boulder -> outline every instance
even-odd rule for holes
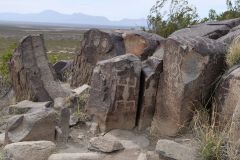
[[[226,51],[226,47],[225,44],[206,38],[198,37],[182,37],[168,38],[164,44],[163,71],[161,75],[157,95],[156,109],[151,129],[152,134],[167,136],[175,136],[188,125],[192,118],[192,114],[196,106],[199,106],[199,102],[208,101],[211,95],[211,90],[215,87],[214,83],[219,76],[223,73],[225,63],[224,59]]]
[[[55,128],[57,120],[55,119],[57,118],[56,113],[52,109],[46,108],[45,109],[41,109],[34,112],[25,114],[23,115],[19,115],[15,116],[9,120],[5,134],[5,143],[13,143],[23,141],[34,141],[45,140],[54,141],[55,133]]]
[[[240,65],[236,65],[230,69],[224,74],[219,82],[218,81],[219,84],[216,89],[214,97],[214,104],[213,104],[217,118],[216,122],[218,127],[222,128],[228,125],[228,127],[231,123],[233,114],[238,104],[239,99],[240,95],[240,86],[239,88],[240,82],[239,78],[240,76]]]
[[[126,49],[126,53],[130,53],[138,56],[141,57],[141,60],[146,60],[149,56],[153,56],[152,55],[158,47],[164,40],[164,38],[158,35],[152,33],[148,33],[143,31],[137,30],[118,30],[117,32],[121,33],[124,40],[124,44]]]
[[[89,100],[86,109],[87,111],[99,125],[102,132],[108,131],[112,129],[132,129],[135,127],[137,114],[139,91],[140,80],[141,66],[141,62],[138,57],[130,54],[120,56],[107,60],[99,62],[94,70],[92,80]]]
[[[170,159],[173,160],[192,160],[196,159],[196,155],[195,150],[192,149],[183,145],[170,140],[159,140],[157,143],[155,151],[159,154],[160,158],[161,159],[166,160]]]
[[[109,153],[117,151],[122,150],[124,149],[123,145],[118,141],[117,140],[109,139],[105,137],[95,137],[91,139],[90,140],[90,144],[89,149],[91,150],[98,151],[106,153]]]
[[[43,35],[37,35],[35,36],[28,36],[21,40],[18,46],[14,52],[10,62],[10,72],[13,88],[15,92],[17,102],[18,101],[27,100],[43,102],[52,100],[58,97],[64,97],[68,94],[64,91],[59,82],[56,81],[55,73],[52,68],[48,61],[44,44]]]
[[[80,50],[77,51],[77,54],[75,58],[74,58],[72,74],[71,85],[73,87],[78,87],[85,84],[90,84],[93,71],[93,70],[96,65],[98,61],[104,60],[117,56],[125,54],[125,49],[123,39],[120,34],[119,34],[112,32],[107,32],[101,31],[97,29],[91,29],[85,33],[84,36],[83,40],[81,43]]]
[[[140,91],[139,106],[138,111],[139,109],[139,114],[137,119],[138,121],[138,129],[140,130],[144,130],[149,127],[151,126],[152,119],[155,112],[156,99],[160,74],[163,70],[163,62],[162,60],[155,57],[150,57],[149,59],[143,62],[142,63],[142,70]]]
[[[49,108],[52,106],[52,102],[48,101],[49,102],[34,102],[26,100],[22,101],[14,105],[10,105],[8,108],[8,113],[11,114],[24,114],[29,112],[33,112],[40,109]]]
[[[60,81],[65,82],[67,82],[71,76],[71,69],[73,61],[72,60],[66,61],[67,60],[63,60],[56,62],[53,66],[53,68],[55,71],[57,75],[57,77]]]
[[[220,42],[222,42],[227,44],[230,45],[236,37],[240,36],[240,28],[239,30],[233,31],[222,37],[217,40]]]
[[[28,142],[21,142],[9,144],[4,147],[4,158],[7,160],[48,160],[48,157],[54,152],[56,147],[54,143],[49,141],[32,141]]]
[[[175,32],[168,37],[180,36],[189,37],[194,37],[198,36],[213,39],[217,39],[225,35],[233,28],[239,25],[240,25],[240,18],[238,18],[234,19],[221,21],[217,21],[209,22],[201,24],[190,26],[192,27],[182,29]]]
[[[50,160],[102,160],[104,156],[98,153],[94,153],[88,152],[90,153],[63,153],[53,154],[47,159]]]

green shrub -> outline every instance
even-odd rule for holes
[[[17,45],[15,42],[14,44],[10,45],[8,49],[0,56],[0,74],[6,82],[9,82],[10,81],[9,74],[9,68],[8,64],[10,60],[12,57],[13,52]]]
[[[226,62],[229,67],[231,67],[239,63],[240,63],[240,36],[238,36],[238,37],[234,39],[231,45],[229,46],[228,53],[226,56]]]

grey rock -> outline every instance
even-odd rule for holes
[[[106,153],[110,153],[116,151],[123,150],[124,148],[122,144],[118,141],[117,140],[109,139],[105,137],[101,137],[102,136],[98,137],[95,137],[90,139],[90,144],[89,149],[92,150],[98,151]]]
[[[131,129],[135,127],[136,121],[138,103],[139,91],[140,78],[141,68],[141,62],[138,57],[129,54],[127,55],[119,56],[111,59],[99,62],[95,69],[93,74],[89,99],[86,110],[93,118],[99,125],[101,131],[103,132],[108,131],[112,129]]]
[[[72,60],[66,61],[62,60],[57,62],[53,65],[53,68],[55,71],[57,75],[57,77],[60,81],[65,82],[67,82],[71,76],[71,71],[73,62]]]
[[[104,156],[98,153],[93,153],[89,152],[91,153],[63,153],[53,154],[47,159],[50,160],[102,160]]]
[[[60,83],[56,81],[56,77],[52,67],[49,63],[47,58],[46,51],[44,44],[43,35],[38,35],[36,36],[28,36],[22,39],[15,51],[14,50],[13,56],[10,62],[10,72],[13,88],[15,92],[17,102],[18,101],[27,100],[43,102],[46,101],[50,101],[58,97],[64,97],[69,94],[61,87]]]
[[[9,144],[4,147],[4,158],[7,160],[47,160],[50,155],[54,152],[56,147],[54,143],[49,141],[33,141],[29,142],[21,142]]]

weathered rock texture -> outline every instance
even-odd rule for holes
[[[240,131],[240,101],[238,101],[237,106],[235,108],[232,118],[232,120],[230,128],[230,138],[232,142],[236,144],[238,142],[240,142],[240,133],[239,135]]]
[[[228,126],[231,122],[234,111],[238,104],[239,99],[240,95],[240,65],[237,65],[232,68],[227,72],[223,75],[216,90],[214,100],[214,105],[213,105],[216,111],[215,112],[217,117],[217,121],[216,121],[220,126],[221,128],[227,126],[228,123]]]
[[[111,32],[111,33],[104,32],[96,29],[91,29],[84,34],[84,38],[81,44],[80,50],[78,51],[73,63],[73,71],[72,75],[71,86],[76,87],[78,87],[85,84],[90,84],[92,74],[93,70],[96,65],[98,61],[105,60],[116,56],[125,54],[125,49],[123,39],[119,34]]]
[[[58,97],[65,97],[67,94],[62,88],[59,83],[55,81],[54,73],[52,68],[48,61],[44,44],[43,35],[37,36],[28,36],[22,40],[17,48],[14,52],[10,63],[10,67],[11,77],[13,88],[15,92],[17,101],[27,100],[38,101],[48,101]]]
[[[21,142],[9,144],[4,147],[4,159],[7,160],[47,160],[50,155],[54,152],[56,147],[54,143],[49,141],[34,141],[30,142]]]
[[[14,117],[9,120],[5,134],[5,143],[11,143],[23,141],[34,141],[45,140],[54,141],[55,135],[55,128],[57,120],[56,119],[56,113],[51,109],[46,109],[41,109],[32,113],[25,114],[23,115],[19,115]]]
[[[188,28],[185,28],[177,31],[173,33],[170,37],[179,36],[189,37],[187,36],[193,37],[198,36],[213,39],[217,39],[225,35],[233,28],[240,24],[240,18],[236,18],[238,19],[224,20],[226,21],[213,22],[209,22],[202,24],[195,25]]]
[[[138,57],[129,54],[113,58],[112,59],[99,62],[95,69],[93,74],[90,93],[90,97],[88,102],[87,109],[88,113],[92,115],[97,122],[99,123],[101,131],[108,131],[115,128],[120,129],[131,129],[135,126],[136,122],[137,111],[139,91],[139,87],[141,67],[141,62]]]
[[[226,35],[218,39],[219,42],[222,42],[227,44],[230,45],[236,37],[240,36],[240,29],[238,30],[232,31],[230,32]]]
[[[191,119],[193,109],[203,100],[208,100],[211,90],[214,86],[214,83],[218,77],[223,72],[224,66],[224,59],[226,48],[224,44],[215,41],[207,38],[197,37],[192,38],[190,37],[181,37],[169,38],[164,45],[163,72],[163,76],[160,77],[160,81],[157,98],[156,109],[152,126],[152,133],[159,135],[175,136],[180,130],[186,126]]]
[[[49,158],[48,160],[103,160],[104,156],[98,153],[94,153],[88,152],[90,153],[64,153],[52,154]]]
[[[124,44],[126,49],[126,53],[130,53],[138,56],[141,57],[141,60],[145,60],[146,59],[150,56],[152,56],[152,55],[160,44],[160,43],[164,41],[164,38],[158,35],[141,31],[131,30],[132,31],[126,30],[128,31],[117,31],[121,33],[124,40]]]
[[[63,60],[56,62],[53,66],[53,67],[57,75],[57,77],[60,81],[65,82],[67,82],[71,76],[72,71],[71,73],[72,65],[73,61],[69,60],[71,61],[64,61]]]
[[[151,126],[152,119],[155,112],[156,99],[158,87],[159,82],[160,74],[163,70],[163,61],[160,59],[154,57],[150,57],[150,58],[142,63],[142,68],[141,85],[140,89],[141,87],[139,102],[139,106],[138,111],[139,109],[138,122],[138,127],[141,131]]]

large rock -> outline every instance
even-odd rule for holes
[[[94,68],[98,61],[99,61],[111,58],[116,56],[125,54],[125,49],[123,39],[120,34],[115,33],[111,32],[105,32],[95,29],[91,29],[84,34],[84,38],[81,44],[80,50],[78,51],[73,63],[73,70],[71,82],[71,86],[76,87],[78,87],[85,84],[90,84],[92,73]]]
[[[236,65],[238,66],[235,66],[230,69],[223,75],[215,92],[214,101],[213,107],[214,105],[216,115],[214,116],[217,116],[217,121],[216,121],[220,128],[222,128],[226,126],[228,123],[228,126],[231,122],[234,111],[236,108],[237,107],[240,96],[240,65]]]
[[[193,37],[198,36],[213,39],[217,39],[225,35],[233,28],[240,24],[240,18],[236,18],[236,19],[227,20],[215,22],[215,21],[202,24],[195,25],[188,28],[185,28],[177,31],[170,35],[170,37],[179,36],[189,37],[187,36]]]
[[[238,99],[238,102],[235,108],[232,118],[232,120],[230,128],[230,138],[233,143],[235,143],[235,146],[237,142],[240,142],[240,133],[239,135],[240,131],[240,102]]]
[[[20,115],[14,117],[9,120],[5,134],[5,143],[11,143],[23,141],[34,141],[45,140],[54,141],[55,135],[55,128],[57,120],[56,113],[52,109],[46,108],[45,109],[41,109],[28,114]]]
[[[161,43],[164,41],[164,38],[158,35],[137,30],[125,30],[121,31],[121,30],[117,32],[119,32],[121,33],[123,38],[124,38],[124,44],[126,49],[126,53],[130,53],[141,57],[141,60],[145,60],[146,59],[153,54],[160,44]]]
[[[159,154],[160,158],[160,159],[167,160],[192,160],[196,159],[196,155],[195,150],[186,146],[175,142],[170,140],[159,140],[157,143],[156,148],[156,152]]]
[[[123,150],[124,148],[123,146],[119,141],[99,136],[101,137],[95,137],[90,140],[90,145],[89,149],[92,150],[98,151],[106,153],[110,153],[116,151]]]
[[[14,52],[12,58],[10,62],[10,67],[11,77],[13,88],[15,92],[17,101],[27,100],[38,101],[48,101],[58,97],[64,97],[68,94],[62,89],[61,84],[56,81],[55,74],[53,71],[53,69],[49,63],[47,58],[46,51],[44,44],[43,35],[38,35],[36,36],[27,36],[26,38],[22,39],[19,45]]]
[[[139,87],[141,68],[141,62],[138,57],[129,54],[117,57],[107,60],[99,62],[95,69],[93,74],[90,93],[90,97],[88,102],[87,109],[88,113],[93,116],[94,120],[98,122],[100,126],[101,131],[108,131],[112,129],[131,129],[135,127],[136,121],[138,102],[139,91]]]
[[[160,59],[154,57],[150,57],[150,58],[142,63],[142,68],[141,85],[140,100],[139,109],[138,109],[140,114],[138,116],[138,127],[140,130],[144,130],[149,127],[151,126],[152,119],[155,112],[156,99],[160,74],[163,70],[163,61]]]
[[[48,160],[48,157],[54,152],[56,147],[54,143],[49,141],[34,141],[30,142],[21,142],[9,144],[4,147],[4,158],[7,160]]]
[[[71,76],[71,72],[72,66],[73,61],[72,60],[66,61],[62,60],[57,62],[53,65],[53,68],[55,71],[57,75],[57,77],[60,81],[65,82],[67,82]]]
[[[235,38],[240,36],[240,28],[239,30],[233,31],[222,37],[217,40],[220,42],[221,42],[225,43],[229,45],[232,43]]]
[[[213,89],[215,80],[222,74],[225,64],[224,58],[226,51],[226,46],[223,44],[207,38],[197,37],[182,37],[169,38],[164,45],[163,72],[160,78],[157,97],[156,110],[151,130],[153,134],[170,136],[174,136],[186,126],[192,118],[192,112],[196,106],[198,106],[200,102],[209,100],[211,88]]]

